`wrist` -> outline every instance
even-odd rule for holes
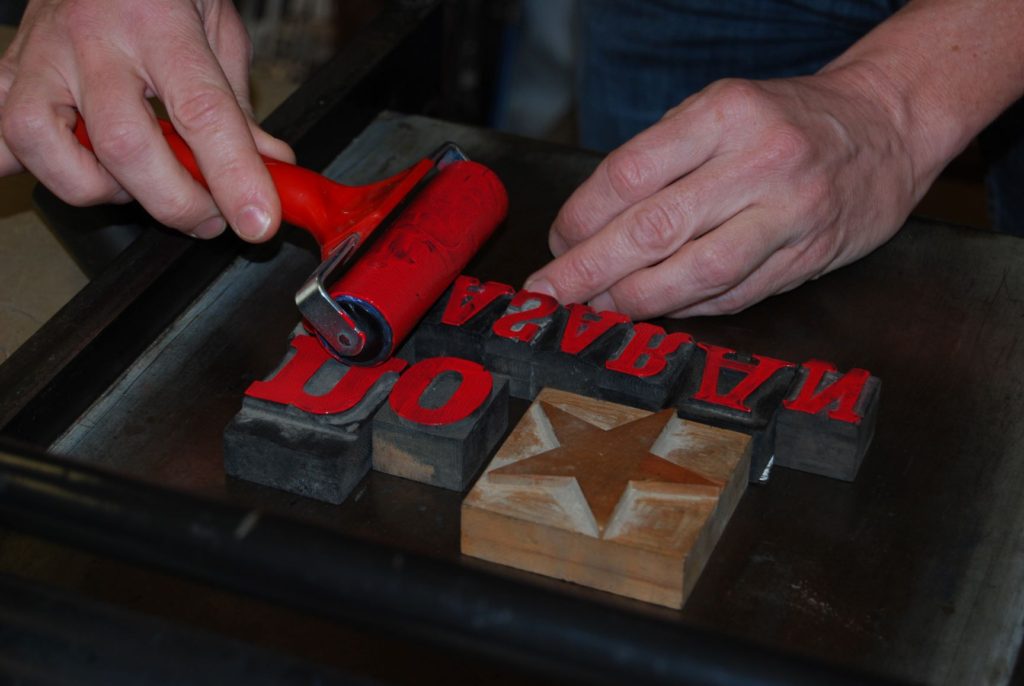
[[[943,100],[945,94],[921,83],[922,76],[903,69],[891,67],[891,62],[877,62],[867,58],[839,59],[822,69],[819,74],[848,97],[852,97],[874,112],[878,123],[887,130],[892,154],[904,156],[909,167],[916,195],[922,195],[948,163],[964,149],[984,124],[975,126],[952,111],[952,104]]]
[[[855,97],[875,102],[905,145],[919,180],[928,183],[985,127],[1007,107],[1024,94],[1024,43],[1018,38],[1024,27],[1024,7],[1019,0],[987,0],[984,10],[976,0],[917,0],[893,15],[819,72],[820,77],[833,81]]]

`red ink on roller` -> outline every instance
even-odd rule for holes
[[[441,296],[504,218],[508,203],[505,190],[495,174],[482,165],[469,161],[457,161],[441,169],[400,215],[395,222],[330,290],[331,297],[368,337],[362,352],[347,357],[348,361],[358,364],[375,364],[391,356],[427,311]]]

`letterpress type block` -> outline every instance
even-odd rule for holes
[[[687,333],[668,333],[661,327],[646,323],[637,323],[630,328],[618,348],[606,362],[597,380],[597,386],[591,394],[606,400],[651,410],[663,408],[675,394],[681,381],[681,374],[687,363],[693,348],[693,338]]]
[[[752,355],[705,343],[698,343],[676,404],[680,416],[716,426],[748,433],[753,439],[750,477],[752,481],[767,480],[766,470],[774,453],[774,415],[792,384],[796,369],[792,363],[760,355]]]
[[[532,395],[532,373],[535,354],[553,340],[566,316],[565,311],[552,296],[520,290],[512,299],[505,311],[492,325],[491,334],[484,344],[484,363],[488,369],[509,379],[509,392],[513,397],[530,399]]]
[[[795,385],[777,414],[776,445],[776,462],[781,466],[848,481],[855,479],[874,434],[882,382],[864,369],[853,369],[842,375],[828,362],[812,360],[801,365]]]
[[[514,290],[511,286],[494,282],[482,283],[474,278],[463,275],[458,277],[452,286],[424,318],[411,338],[416,360],[432,357],[456,357],[477,362],[483,362],[484,342],[490,335],[492,325],[501,316],[512,297]]]
[[[344,500],[370,467],[372,415],[384,401],[406,362],[396,358],[376,367],[350,367],[330,357],[318,342],[310,336],[299,335],[291,340],[291,349],[282,366],[265,381],[254,382],[247,390],[242,409],[224,430],[224,469],[230,476],[336,504]]]
[[[508,386],[506,380],[497,378],[477,363],[457,358],[426,358],[408,369],[395,386],[388,401],[378,412],[373,421],[373,468],[378,471],[457,491],[464,490],[506,430],[508,421]]]
[[[583,394],[593,394],[607,361],[618,350],[631,328],[627,317],[621,313],[611,312],[596,312],[590,307],[579,304],[572,304],[566,307],[567,316],[561,319],[551,337],[537,349],[532,358],[532,386],[530,396],[534,397],[543,388],[547,387]]]

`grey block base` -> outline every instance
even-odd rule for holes
[[[312,415],[292,407],[246,397],[242,409],[224,431],[224,467],[229,476],[335,504],[341,503],[369,470],[371,463],[371,415],[386,398],[392,383],[378,383],[354,409],[338,415]]]
[[[481,407],[467,418],[447,426],[430,426],[410,421],[397,415],[389,404],[385,404],[373,419],[373,469],[389,474],[456,491],[464,491],[506,431],[508,423],[508,406],[509,388],[506,378],[495,375],[491,393]]]
[[[881,380],[870,376],[856,406],[856,411],[862,418],[859,425],[830,419],[827,415],[828,409],[814,415],[781,407],[776,416],[775,463],[780,466],[847,481],[855,479],[873,438],[877,418],[881,385]],[[838,375],[830,374],[825,377],[825,383],[831,383]]]

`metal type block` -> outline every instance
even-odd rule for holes
[[[505,432],[508,422],[508,384],[503,378],[496,377],[477,363],[457,358],[438,357],[422,360],[409,368],[394,387],[388,402],[377,413],[373,420],[373,470],[457,491],[464,491]]]
[[[558,344],[556,337],[567,315],[565,311],[552,296],[519,290],[509,303],[504,313],[492,325],[491,334],[484,343],[484,363],[491,371],[508,377],[510,394],[517,398],[532,399],[535,389],[532,377],[535,357],[538,351]]]
[[[619,347],[606,362],[598,377],[596,386],[590,394],[606,400],[651,410],[664,408],[675,394],[681,380],[681,375],[690,357],[694,346],[692,337],[685,333],[668,333],[661,327],[646,323],[636,323],[627,333]]]
[[[493,282],[481,283],[477,279],[464,275],[459,277],[427,314],[410,339],[416,359],[447,356],[482,362],[484,344],[495,321],[501,316],[511,299],[514,289],[510,286]]]
[[[624,314],[613,312],[596,312],[590,307],[579,304],[571,304],[566,308],[567,316],[560,319],[552,336],[540,346],[532,358],[531,390],[530,397],[535,397],[541,389],[547,387],[587,395],[593,394],[607,361],[620,347],[630,328],[628,319]]]
[[[791,363],[759,355],[752,355],[705,343],[697,343],[675,405],[680,416],[720,427],[745,432],[753,439],[750,480],[762,482],[767,480],[775,450],[773,418],[783,399],[791,388],[795,374],[795,366]]]
[[[371,467],[371,417],[386,399],[406,361],[395,358],[376,368],[352,367],[333,359],[311,336],[299,335],[292,339],[292,349],[279,369],[265,381],[254,383],[246,393],[241,410],[224,431],[224,464],[227,475],[335,504],[341,503]]]
[[[800,367],[794,387],[778,411],[775,443],[776,465],[848,481],[854,480],[874,435],[882,381],[859,368],[841,375],[829,362],[809,361]]]

